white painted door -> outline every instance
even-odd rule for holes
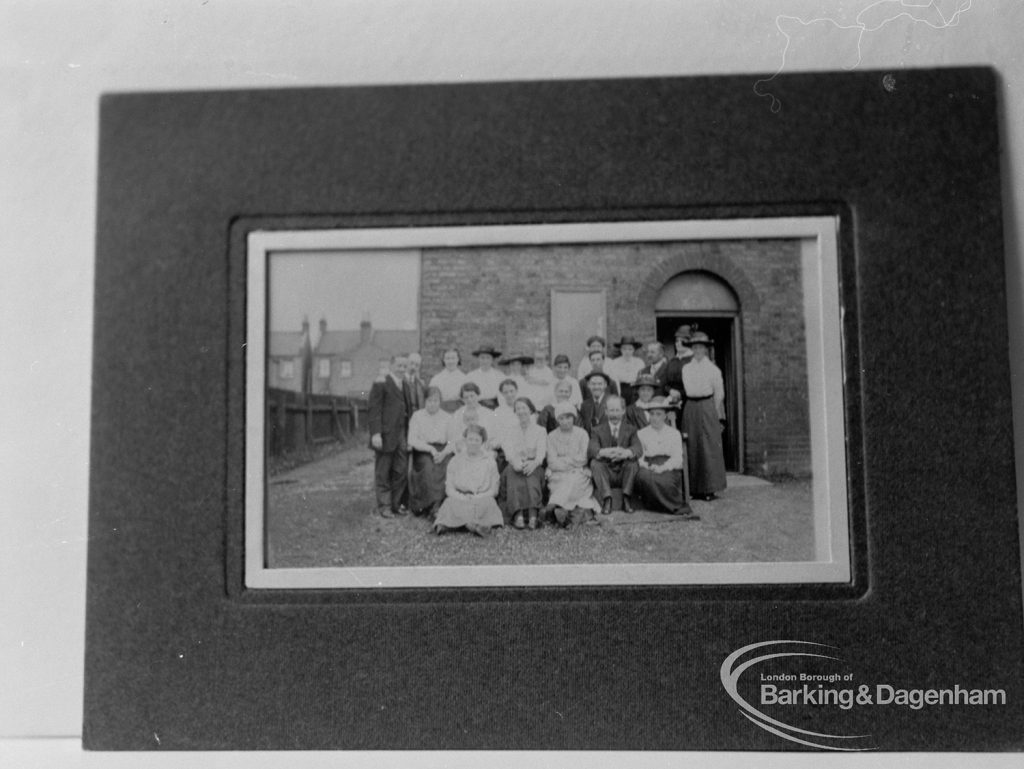
[[[606,338],[606,295],[604,290],[569,290],[553,289],[551,296],[551,358],[562,353],[568,355],[572,364],[571,374],[575,375],[576,366],[584,354],[586,339],[596,334]]]

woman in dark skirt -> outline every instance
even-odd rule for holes
[[[412,467],[409,478],[409,506],[414,513],[420,515],[433,515],[445,497],[445,484],[447,464],[454,450],[447,440],[451,415],[441,409],[441,391],[435,387],[429,387],[426,392],[425,407],[412,415],[409,428],[408,443],[412,458]]]
[[[514,408],[518,423],[517,429],[511,429],[503,439],[503,449],[508,463],[503,472],[506,490],[506,511],[513,516],[512,525],[518,529],[538,527],[538,514],[543,502],[544,461],[546,456],[547,432],[535,422],[536,409],[530,399],[521,397],[515,400]]]
[[[638,438],[643,449],[636,481],[636,487],[646,509],[671,513],[689,519],[697,519],[684,495],[682,472],[684,459],[682,437],[679,431],[666,424],[667,414],[671,407],[666,398],[657,397],[642,407],[649,413],[650,424],[638,431]]]
[[[682,367],[681,377],[687,394],[682,419],[682,428],[686,435],[691,491],[693,498],[709,501],[716,498],[716,494],[726,488],[726,474],[722,435],[725,416],[723,378],[720,370],[708,357],[708,350],[712,343],[709,337],[702,332],[696,332],[690,340],[694,355],[692,360]]]

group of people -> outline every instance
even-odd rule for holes
[[[375,459],[375,484],[378,514],[386,518],[411,514],[429,516],[437,533],[462,528],[484,537],[495,527],[509,523],[517,529],[535,529],[547,522],[567,526],[612,513],[614,488],[621,489],[623,511],[628,514],[638,507],[695,519],[683,481],[684,462],[688,463],[691,497],[709,500],[726,487],[721,428],[725,418],[722,375],[708,356],[711,339],[685,325],[676,332],[675,355],[669,359],[658,341],[645,346],[628,336],[615,345],[620,356],[606,359],[604,338],[592,336],[573,378],[568,356],[556,355],[551,369],[530,355],[502,355],[488,344],[472,352],[479,365],[466,373],[457,349],[444,350],[441,371],[425,383],[419,375],[420,355],[392,357],[388,374],[374,383],[370,393],[368,422]],[[646,360],[635,353],[645,350]]]

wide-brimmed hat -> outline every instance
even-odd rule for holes
[[[633,388],[638,388],[644,386],[649,386],[658,390],[662,388],[662,385],[654,374],[644,373],[640,373],[633,384]]]
[[[690,339],[692,335],[692,326],[688,324],[685,324],[678,327],[673,336],[678,339],[683,339],[685,341]]]
[[[586,375],[583,379],[583,381],[589,384],[589,381],[594,377],[600,377],[604,379],[606,384],[610,389],[612,382],[611,378],[607,374],[602,371],[592,371]]]
[[[569,413],[575,417],[577,414],[577,408],[570,402],[562,402],[554,404],[553,409],[554,415],[556,418]]]
[[[593,335],[586,340],[586,347],[588,347],[595,342],[599,342],[602,346],[606,346],[606,340],[602,337],[598,335]]]
[[[564,354],[557,354],[552,363],[553,366],[561,364],[571,365],[571,362],[568,356]]]
[[[625,345],[629,345],[637,349],[642,347],[643,343],[639,341],[633,336],[623,336],[620,341],[614,344],[614,348],[620,348]]]
[[[635,404],[647,411],[658,409],[665,411],[674,410],[675,406],[669,402],[668,398],[661,396],[657,396],[644,405],[639,403]]]
[[[690,345],[699,344],[703,344],[707,346],[713,346],[713,341],[703,332],[698,331],[691,336],[688,343]]]
[[[524,354],[512,354],[498,361],[502,365],[506,365],[517,361],[525,365],[532,365],[535,361],[534,357]]]
[[[472,352],[472,356],[476,357],[482,354],[487,354],[495,358],[500,358],[501,352],[493,347],[493,345],[482,345],[480,348]]]

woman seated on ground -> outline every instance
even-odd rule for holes
[[[527,526],[532,530],[539,526],[538,514],[543,502],[543,466],[546,454],[547,434],[535,421],[536,410],[529,398],[521,398],[515,400],[515,412],[519,426],[502,437],[502,446],[508,463],[502,475],[506,494],[506,511],[513,516],[512,523],[515,528],[522,529]]]
[[[576,425],[576,409],[567,399],[554,407],[558,427],[549,433],[547,439],[547,479],[550,498],[544,512],[553,514],[556,521],[563,526],[585,521],[600,510],[600,506],[593,496],[594,488],[587,458],[589,436],[585,430]]]
[[[425,407],[412,415],[409,428],[408,443],[412,458],[412,465],[409,477],[409,507],[416,515],[433,515],[444,499],[447,464],[453,450],[448,441],[448,431],[452,416],[441,409],[442,395],[437,387],[429,387],[426,392]]]
[[[561,403],[573,406],[573,413],[577,414],[576,409],[572,401],[572,383],[566,380],[562,380],[556,383],[554,390],[554,403],[544,407],[537,416],[537,423],[549,434],[554,430],[558,429],[557,408]],[[578,415],[574,420],[574,424],[579,424]]]
[[[685,498],[682,479],[683,449],[681,432],[667,425],[667,414],[671,407],[666,398],[657,397],[643,406],[649,413],[650,424],[637,432],[643,451],[638,463],[639,469],[636,481],[636,487],[645,509],[679,515],[689,519],[697,519]]]
[[[499,485],[499,477],[494,458],[483,448],[488,438],[486,429],[472,423],[465,431],[463,438],[465,448],[448,462],[446,476],[446,497],[437,512],[433,529],[438,535],[450,529],[464,528],[480,537],[487,537],[493,527],[503,525],[502,513],[495,500]]]
[[[453,452],[462,450],[464,443],[464,436],[466,427],[471,424],[476,424],[484,428],[487,434],[492,436],[495,432],[494,417],[493,411],[480,405],[480,389],[475,383],[466,381],[462,386],[460,392],[460,397],[464,405],[453,413],[449,427],[448,442]],[[489,449],[489,445],[484,448]]]
[[[441,408],[448,413],[454,413],[462,404],[460,400],[461,395],[460,391],[462,386],[467,380],[467,376],[459,367],[461,363],[461,356],[457,348],[449,348],[443,352],[442,361],[444,368],[430,380],[429,386],[438,388],[441,393]]]

